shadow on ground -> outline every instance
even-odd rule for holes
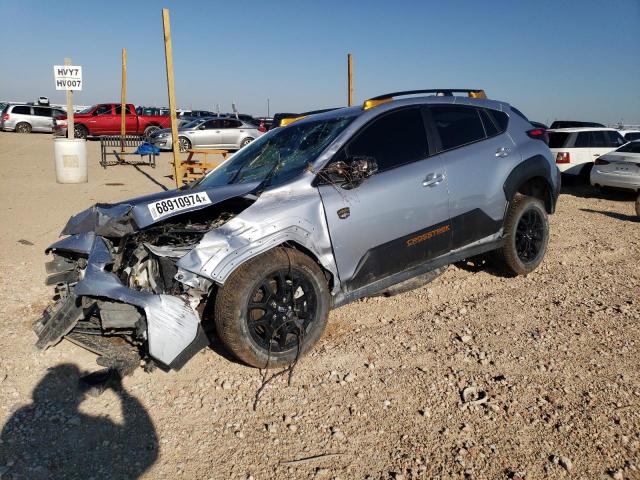
[[[638,194],[632,191],[603,188],[599,188],[586,184],[565,185],[564,182],[561,189],[561,195],[569,195],[582,198],[587,198],[604,199],[612,201],[618,201],[625,202],[634,201]]]
[[[610,217],[618,220],[636,222],[640,222],[640,217],[633,215],[629,215],[622,213],[610,211],[603,210],[599,210],[587,209],[583,208],[579,210],[590,213],[595,213]]]
[[[75,365],[63,364],[49,370],[33,391],[33,402],[16,411],[2,428],[0,448],[0,476],[4,479],[92,479],[138,478],[156,462],[159,451],[157,434],[149,416],[139,401],[127,393],[118,381],[114,384],[113,390],[121,403],[123,421],[120,425],[106,416],[93,416],[80,412],[78,408],[87,395],[78,387],[81,373]]]

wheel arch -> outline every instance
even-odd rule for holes
[[[550,214],[554,214],[558,194],[559,186],[554,187],[550,165],[547,159],[541,155],[537,155],[527,159],[512,170],[504,184],[504,192],[508,204],[512,201],[514,197],[518,193],[540,199],[545,206],[545,210]]]

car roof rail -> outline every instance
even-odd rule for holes
[[[466,93],[468,98],[477,98],[486,99],[487,97],[483,89],[467,89],[445,88],[443,89],[425,89],[404,91],[389,93],[377,96],[367,100],[363,104],[363,109],[366,110],[382,104],[388,103],[395,99],[396,97],[420,94],[434,94],[438,96],[454,96],[454,93]]]

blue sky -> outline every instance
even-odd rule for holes
[[[458,87],[485,88],[489,97],[511,102],[534,120],[549,122],[557,118],[640,124],[640,0],[520,1],[316,1],[182,1],[178,2],[132,1],[28,1],[0,0],[0,58],[3,64],[0,79],[0,99],[31,101],[44,94],[53,102],[64,103],[64,93],[54,90],[52,67],[69,57],[84,69],[84,90],[75,96],[78,104],[120,100],[120,48],[128,50],[128,100],[133,103],[167,105],[161,9],[170,8],[175,69],[177,101],[180,107],[210,109],[219,102],[223,111],[230,110],[233,99],[240,111],[264,116],[270,98],[271,114],[278,111],[301,111],[346,105],[346,53],[354,54],[355,101],[386,92],[419,88]]]

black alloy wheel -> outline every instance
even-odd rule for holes
[[[306,277],[291,269],[280,269],[268,275],[252,293],[247,306],[247,322],[252,339],[262,348],[272,353],[278,353],[285,352],[297,347],[302,341],[304,335],[315,318],[317,299],[313,286]]]
[[[532,209],[525,211],[517,225],[515,236],[516,249],[518,257],[525,265],[536,260],[544,244],[545,231],[544,223],[538,210]]]

